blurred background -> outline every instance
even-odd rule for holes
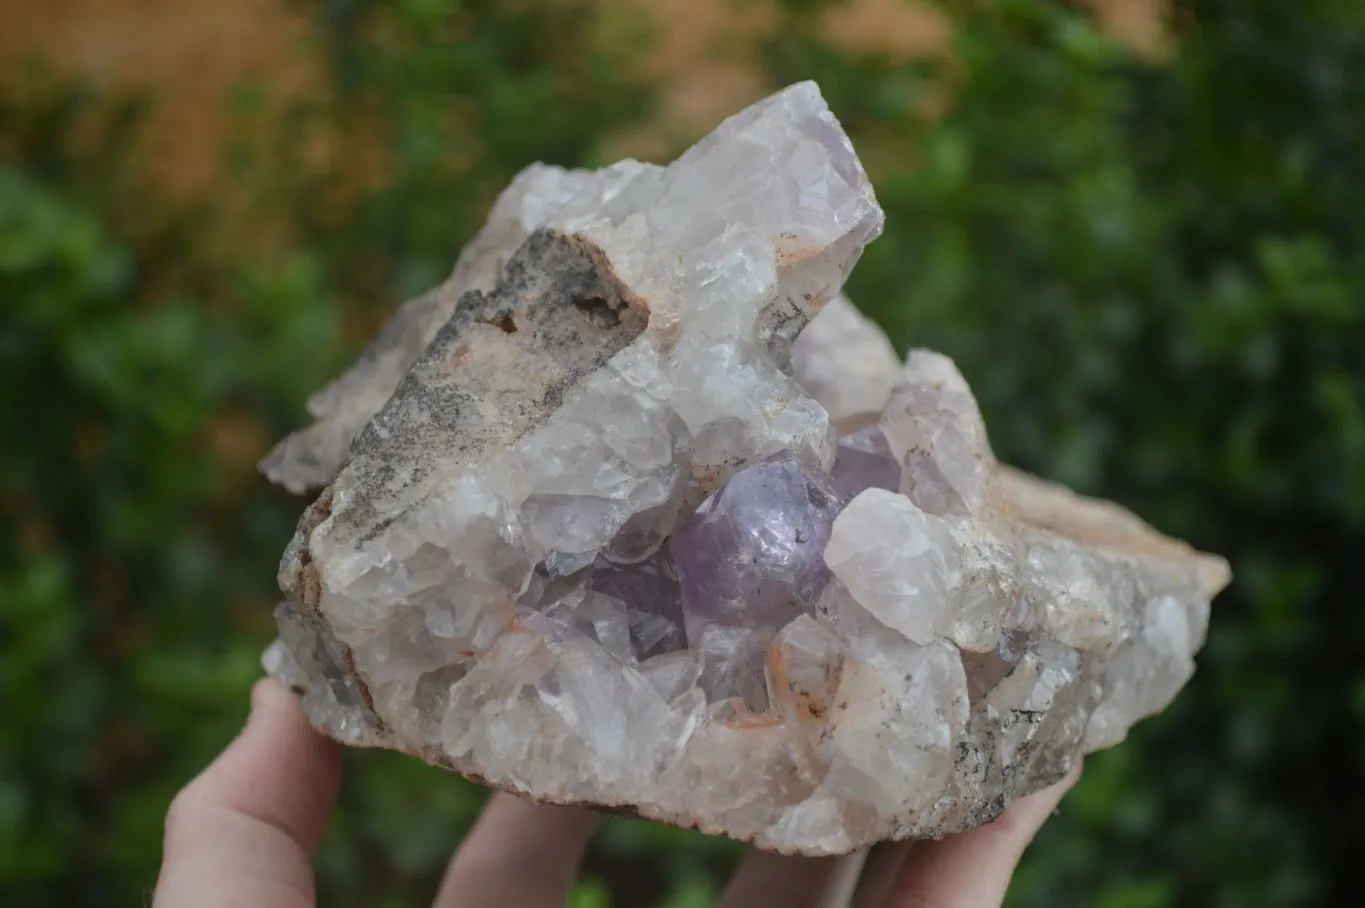
[[[302,422],[304,396],[337,372],[399,301],[440,281],[508,178],[532,160],[597,166],[627,155],[664,161],[744,104],[797,79],[816,78],[874,176],[889,226],[858,267],[849,292],[898,342],[948,351],[974,386],[1003,459],[1128,505],[1160,528],[1230,557],[1237,580],[1218,602],[1198,675],[1172,708],[1087,765],[1085,777],[1023,862],[1011,905],[1124,908],[1358,905],[1365,804],[1365,397],[1365,5],[1355,0],[1002,0],[937,4],[891,0],[220,0],[0,0],[0,844],[0,903],[11,907],[144,905],[158,866],[162,816],[171,795],[238,730],[271,626],[275,564],[303,503],[267,487],[253,465],[277,436]],[[484,794],[461,780],[390,753],[351,753],[340,812],[317,863],[328,908],[421,907]],[[730,842],[613,818],[596,839],[574,908],[702,908],[741,852]]]

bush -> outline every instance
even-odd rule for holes
[[[1334,821],[1360,811],[1365,675],[1351,657],[1365,639],[1356,562],[1365,548],[1365,89],[1365,11],[1344,0],[1185,0],[1174,5],[1174,56],[1145,61],[1107,38],[1079,11],[1041,0],[945,4],[956,24],[951,63],[910,64],[832,47],[819,26],[828,2],[780,3],[761,61],[771,85],[816,77],[873,169],[889,230],[866,254],[849,291],[903,345],[933,346],[954,355],[977,391],[1002,458],[1129,505],[1162,528],[1232,558],[1236,581],[1218,603],[1199,674],[1173,707],[1100,756],[1020,869],[1012,904],[1119,908],[1347,903],[1357,836]],[[297,127],[377,142],[388,167],[377,189],[355,184],[347,158],[318,167],[286,140],[237,165],[289,242],[230,264],[207,251],[212,219],[151,200],[121,166],[135,112],[106,98],[84,108],[71,93],[0,97],[0,378],[13,403],[0,411],[0,496],[6,517],[0,540],[0,901],[14,906],[134,904],[153,881],[166,801],[240,725],[260,646],[268,639],[273,566],[299,507],[255,478],[251,466],[269,440],[301,419],[303,397],[344,361],[383,311],[440,277],[500,186],[529,160],[598,164],[608,137],[648,119],[652,86],[634,75],[646,35],[584,3],[349,3],[316,4],[336,78],[335,101],[297,112]],[[419,906],[482,797],[473,787],[395,754],[355,753],[320,865],[325,905]],[[739,852],[732,844],[661,827],[611,820],[593,847],[581,905],[703,905]],[[948,99],[941,117],[919,115],[926,91]]]
[[[902,341],[942,349],[956,358],[979,396],[997,449],[1006,460],[1126,503],[1162,528],[1230,557],[1237,580],[1215,605],[1213,630],[1196,679],[1169,712],[1138,727],[1128,744],[1090,759],[1084,779],[1017,878],[1015,905],[1286,905],[1351,901],[1348,842],[1331,816],[1360,804],[1362,670],[1350,654],[1362,641],[1361,582],[1352,566],[1365,548],[1365,98],[1365,16],[1356,4],[1195,1],[1176,5],[1178,55],[1169,64],[1144,64],[1103,38],[1083,16],[1035,2],[1002,2],[958,10],[954,65],[935,84],[952,86],[947,117],[918,124],[918,163],[878,175],[889,228],[857,270],[850,292]],[[906,72],[830,55],[799,19],[769,52],[778,80],[815,71],[859,133],[903,133]]]

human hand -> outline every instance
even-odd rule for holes
[[[243,732],[210,766],[176,796],[167,815],[164,856],[152,908],[314,908],[316,901],[311,861],[335,805],[341,770],[340,747],[311,729],[292,693],[267,678],[252,688],[252,713]],[[745,860],[718,902],[718,908],[844,908],[993,908],[1000,905],[1019,856],[1077,776],[1075,772],[1058,785],[1016,802],[997,822],[933,842],[904,843],[879,849],[858,880],[862,857],[820,858],[783,857],[755,851]],[[496,794],[451,861],[432,908],[560,908],[565,904],[597,817],[587,809],[532,805],[507,794]]]

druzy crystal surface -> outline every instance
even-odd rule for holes
[[[1165,707],[1191,675],[1213,597],[1230,579],[1225,562],[1164,537],[1118,506],[1086,499],[997,463],[970,388],[949,358],[921,349],[903,358],[839,290],[883,218],[853,147],[811,83],[802,83],[738,113],[668,167],[625,161],[595,172],[532,165],[505,190],[445,284],[402,307],[347,372],[309,402],[315,423],[280,443],[262,465],[271,479],[295,491],[318,490],[280,564],[279,638],[264,657],[270,673],[301,691],[312,723],[347,744],[393,748],[536,800],[606,806],[796,854],[840,854],[883,839],[935,836],[991,820],[1014,798],[1055,781],[1084,753],[1120,742],[1132,723]]]

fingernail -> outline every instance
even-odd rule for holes
[[[250,696],[251,708],[247,723],[248,728],[257,717],[269,709],[275,698],[275,692],[278,688],[278,684],[268,677],[255,681],[251,689]]]

